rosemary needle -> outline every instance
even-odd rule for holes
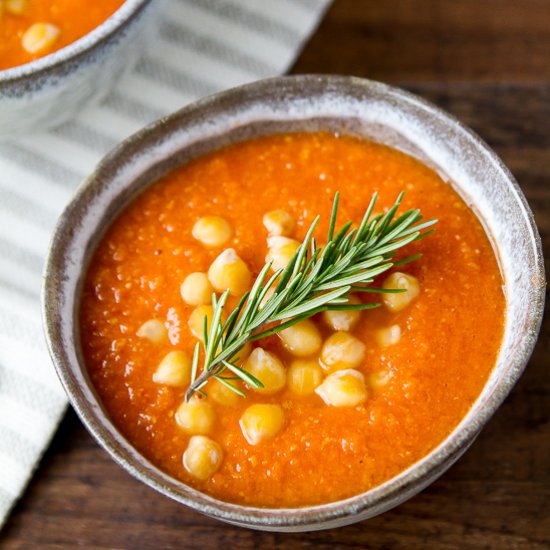
[[[219,296],[213,295],[213,316],[209,330],[205,319],[202,370],[198,375],[201,350],[197,343],[194,351],[190,386],[186,394],[187,400],[196,392],[205,393],[202,389],[212,377],[242,397],[246,394],[232,382],[240,379],[253,388],[263,388],[262,382],[236,364],[238,355],[245,344],[276,333],[320,312],[330,310],[370,309],[381,305],[377,303],[361,304],[348,304],[349,292],[397,292],[368,286],[379,275],[394,266],[418,259],[419,254],[397,261],[393,261],[394,252],[431,233],[437,220],[423,221],[419,209],[410,210],[396,217],[404,193],[400,194],[392,207],[383,215],[372,215],[377,198],[374,194],[360,224],[355,230],[348,221],[336,232],[336,223],[340,193],[336,193],[333,204],[326,245],[319,248],[313,235],[319,222],[319,215],[312,223],[303,242],[297,250],[286,267],[277,271],[268,278],[272,263],[265,265],[249,290],[224,322],[222,312],[229,294],[227,290]],[[274,294],[264,300],[272,288]]]

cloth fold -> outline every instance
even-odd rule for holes
[[[330,0],[282,0],[262,2],[255,0],[169,0],[165,5],[156,39],[136,67],[101,104],[84,112],[75,120],[51,131],[0,144],[0,527],[23,491],[58,425],[66,407],[66,397],[56,377],[46,349],[41,325],[40,294],[43,264],[50,237],[57,218],[78,185],[105,153],[120,141],[146,124],[203,96],[251,81],[285,72],[329,5]]]

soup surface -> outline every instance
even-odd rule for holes
[[[123,4],[125,0],[95,0],[91,2],[86,0],[0,0],[0,70],[10,68],[30,62],[62,48],[82,37],[97,27],[109,17]]]
[[[337,500],[368,490],[398,474],[431,451],[455,428],[478,396],[493,367],[502,338],[505,307],[501,275],[492,247],[478,219],[449,185],[428,167],[400,152],[381,145],[344,136],[306,133],[259,138],[214,152],[174,171],[140,195],[112,224],[98,246],[85,279],[81,307],[82,346],[90,376],[113,422],[139,451],[168,474],[222,500],[265,507],[295,507]],[[438,218],[435,233],[406,247],[403,254],[423,253],[420,260],[396,268],[418,283],[419,293],[404,310],[392,311],[385,306],[360,312],[360,320],[348,331],[365,345],[355,368],[365,379],[366,399],[353,406],[330,406],[315,392],[303,396],[292,390],[289,377],[283,388],[269,395],[244,387],[248,397],[224,402],[209,393],[213,425],[206,430],[224,456],[213,474],[198,480],[181,461],[192,436],[174,420],[188,386],[173,387],[153,380],[160,363],[169,351],[180,350],[190,355],[197,340],[187,324],[195,307],[184,302],[179,289],[191,272],[205,272],[224,248],[233,247],[255,276],[264,265],[267,248],[263,214],[278,208],[286,211],[296,223],[291,237],[301,240],[317,213],[322,216],[316,235],[326,235],[334,192],[341,191],[338,226],[349,220],[359,223],[374,192],[379,192],[378,211],[391,206],[401,190],[406,192],[401,209],[420,208],[426,218]],[[285,417],[275,436],[253,445],[240,425],[245,410],[255,403],[279,405]],[[192,235],[200,217],[221,216],[233,230],[225,245],[208,247]],[[278,356],[287,372],[296,357],[276,335],[253,343]],[[154,318],[167,328],[167,339],[158,343],[143,337],[142,324]],[[335,330],[320,314],[312,319],[325,343]],[[315,367],[322,352],[317,349],[309,357],[299,357]],[[382,301],[378,294],[361,294],[360,300]],[[379,277],[373,286],[383,285],[391,271]]]

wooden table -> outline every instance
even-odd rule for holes
[[[0,539],[2,548],[127,548],[138,549],[183,548],[283,548],[314,547],[318,549],[347,548],[549,548],[550,542],[550,318],[548,314],[535,353],[521,381],[466,455],[447,474],[415,498],[384,515],[347,528],[307,534],[269,534],[231,527],[207,518],[162,497],[124,473],[89,436],[72,411],[68,413],[24,497],[16,507]],[[291,72],[324,72],[359,75],[396,84],[415,92],[446,109],[477,131],[498,153],[514,173],[535,212],[548,257],[550,245],[550,0],[464,0],[456,1],[402,0],[336,0]]]

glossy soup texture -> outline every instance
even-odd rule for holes
[[[479,221],[450,185],[422,163],[389,147],[349,137],[323,133],[270,136],[231,146],[198,159],[174,171],[140,195],[111,226],[97,248],[85,280],[81,306],[81,333],[83,350],[91,378],[114,424],[143,455],[170,475],[221,500],[264,507],[296,507],[334,501],[369,490],[396,475],[437,447],[461,420],[480,393],[494,365],[501,342],[505,310],[503,283],[494,251]],[[402,311],[392,312],[385,307],[364,311],[352,334],[365,344],[364,357],[356,368],[366,379],[367,399],[355,406],[330,407],[316,394],[298,396],[286,386],[275,395],[262,395],[250,390],[232,406],[221,405],[209,397],[216,419],[208,437],[217,442],[224,456],[218,470],[204,481],[190,475],[181,463],[190,438],[173,419],[184,398],[185,387],[170,387],[151,380],[162,358],[172,349],[191,353],[195,342],[187,323],[194,306],[186,305],[180,294],[180,284],[190,272],[205,272],[224,248],[233,247],[255,276],[264,264],[267,248],[263,214],[274,209],[284,209],[297,221],[292,236],[301,240],[316,214],[323,216],[317,234],[326,234],[334,192],[341,191],[339,222],[360,220],[374,192],[379,192],[378,212],[392,205],[400,191],[406,191],[402,209],[420,208],[426,218],[438,218],[436,233],[407,247],[406,254],[422,253],[422,259],[399,268],[419,281],[420,295]],[[245,438],[238,423],[246,408],[255,403],[279,404],[284,414],[283,426],[273,438],[252,446]],[[234,230],[229,244],[209,249],[191,235],[197,219],[211,215],[222,216]],[[158,319],[168,328],[168,341],[156,344],[135,334],[148,319]],[[256,344],[275,353],[288,369],[292,356],[275,336]],[[334,332],[318,317],[313,319],[325,340]],[[380,334],[399,335],[391,345]],[[377,295],[370,294],[360,299],[377,300]],[[375,282],[382,285],[389,272]],[[317,363],[319,351],[310,358]]]
[[[123,0],[0,0],[0,71],[30,62],[69,45],[93,30],[106,20],[123,4]]]

